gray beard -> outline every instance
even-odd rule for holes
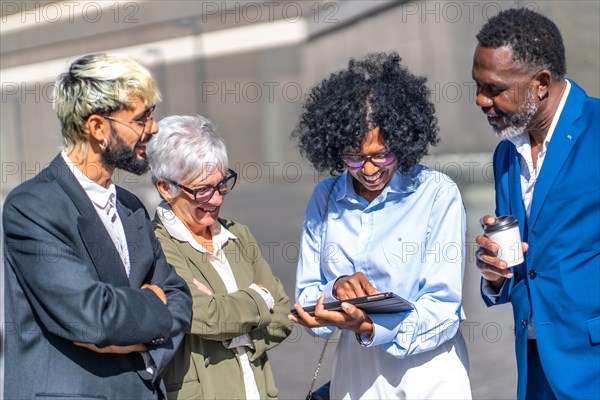
[[[495,136],[501,140],[509,140],[517,137],[523,133],[526,129],[528,124],[524,124],[516,126],[508,126],[502,130],[498,130],[492,127]]]
[[[532,91],[528,91],[526,95],[526,99],[518,113],[516,113],[511,116],[507,116],[503,117],[506,124],[506,128],[499,130],[492,128],[495,135],[502,140],[507,140],[515,138],[527,130],[527,127],[538,110],[538,105],[535,103]]]

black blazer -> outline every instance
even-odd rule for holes
[[[144,207],[134,195],[121,188],[117,188],[117,210],[124,226],[131,262],[131,272],[128,278],[120,258],[92,203],[60,155],[34,178],[21,184],[9,194],[4,205],[3,222],[5,241],[5,399],[60,398],[152,399],[160,398],[164,385],[156,372],[153,376],[148,373],[140,353],[121,355],[99,353],[74,345],[74,341],[94,343],[99,346],[146,343],[159,372],[169,360],[183,338],[191,317],[191,298],[186,284],[167,263]],[[168,300],[166,307],[152,291],[139,289],[143,283],[156,284],[164,290]]]

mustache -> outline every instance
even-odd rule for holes
[[[502,117],[501,118],[505,116],[503,113],[499,113],[491,107],[487,108],[482,108],[483,113],[488,117],[492,117],[494,118],[498,117]]]
[[[138,147],[147,145],[150,141],[152,137],[150,136],[147,137],[147,138],[138,141],[135,147]]]

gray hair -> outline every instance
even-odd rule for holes
[[[75,147],[86,148],[88,141],[88,134],[85,130],[85,125],[88,117],[93,114],[106,115],[119,110],[135,107],[135,103],[141,99],[145,104],[152,105],[158,103],[161,97],[156,83],[148,70],[137,62],[126,55],[98,53],[86,55],[74,61],[70,66],[68,71],[58,76],[54,89],[54,102],[53,107],[56,112],[62,127],[63,144],[68,150]]]
[[[179,194],[179,188],[170,182],[175,182],[185,185],[189,184],[204,172],[209,172],[216,168],[225,176],[228,168],[228,159],[226,147],[211,121],[201,116],[170,116],[160,120],[158,133],[153,136],[147,146],[146,151],[149,162],[153,183],[163,180],[168,182],[173,195]]]

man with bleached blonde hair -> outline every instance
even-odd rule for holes
[[[127,56],[107,54],[92,54],[74,61],[66,72],[57,77],[54,106],[62,127],[63,151],[34,178],[21,184],[10,193],[5,202],[3,220],[5,247],[5,399],[56,398],[162,399],[166,390],[159,374],[181,341],[190,319],[191,301],[187,286],[166,262],[143,205],[135,195],[115,185],[111,179],[116,167],[140,175],[148,169],[145,146],[158,129],[152,115],[160,97],[155,81],[145,68]]]

